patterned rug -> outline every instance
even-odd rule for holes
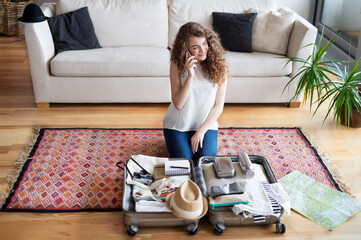
[[[17,163],[18,168],[12,173],[13,177],[9,184],[9,194],[3,194],[0,198],[0,206],[2,211],[21,211],[52,212],[75,211],[108,211],[121,210],[122,206],[123,180],[123,173],[116,166],[117,161],[125,161],[132,155],[139,154],[162,157],[168,157],[162,129],[50,129],[45,129],[39,129],[29,150]],[[269,161],[277,180],[296,169],[317,181],[338,190],[341,189],[317,151],[299,128],[223,128],[218,131],[218,155],[235,155],[242,151],[252,155],[262,155]]]

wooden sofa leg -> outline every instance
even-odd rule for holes
[[[37,108],[49,108],[50,107],[50,103],[48,102],[40,102],[38,103],[37,104]]]
[[[301,102],[290,102],[289,105],[290,108],[300,108],[301,104]]]

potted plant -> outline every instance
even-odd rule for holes
[[[329,100],[329,105],[327,113],[324,120],[328,117],[332,109],[334,110],[333,116],[337,126],[340,122],[348,127],[361,127],[361,93],[360,89],[361,83],[361,72],[359,72],[360,58],[355,64],[351,72],[345,71],[345,73],[335,74],[340,80],[336,80],[330,81],[325,85],[329,85],[325,89],[325,94],[322,95],[318,102],[318,103],[315,113],[321,105],[327,100]]]
[[[322,32],[318,45],[310,44],[304,47],[307,47],[313,45],[313,50],[311,55],[306,59],[287,57],[288,60],[286,64],[290,62],[298,62],[303,64],[296,75],[286,84],[284,91],[298,76],[299,79],[295,93],[291,100],[304,93],[304,101],[310,100],[310,111],[314,103],[316,106],[313,116],[324,102],[329,102],[329,104],[326,115],[323,122],[325,121],[333,109],[333,117],[337,127],[340,122],[348,127],[361,127],[361,72],[359,71],[360,59],[355,64],[351,72],[346,71],[342,73],[336,65],[341,61],[325,61],[323,58],[327,51],[334,42],[335,38],[329,40],[326,44],[322,44],[323,34]],[[335,76],[331,81],[330,76]]]

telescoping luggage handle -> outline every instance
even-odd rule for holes
[[[131,173],[126,163],[127,162],[118,161],[120,162],[116,163],[116,166],[124,171],[124,168],[126,169],[128,173],[131,177],[131,179],[142,183],[148,184],[152,182],[153,180],[153,176],[136,161],[132,158],[131,158],[127,161],[131,160],[138,165],[141,169],[139,172],[134,172],[134,175]],[[123,163],[124,167],[119,166]]]

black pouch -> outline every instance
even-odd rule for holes
[[[240,194],[242,194],[244,193],[244,191],[240,184],[236,182],[229,184],[229,192],[227,193],[219,186],[212,186],[211,189],[211,197],[214,198],[215,198],[222,195]]]

